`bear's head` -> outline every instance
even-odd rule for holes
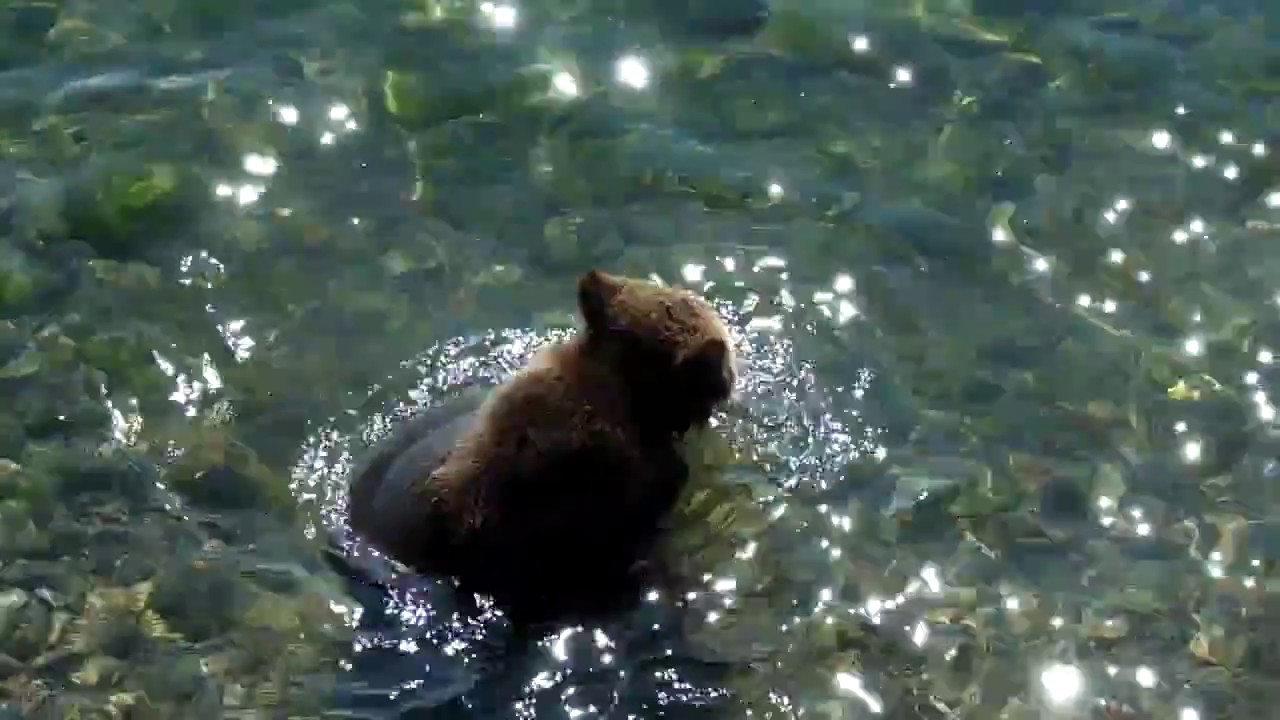
[[[614,276],[593,269],[581,277],[578,284],[578,303],[586,325],[587,344],[621,374],[637,404],[661,429],[679,432],[707,422],[716,406],[731,397],[738,375],[730,332],[717,311],[703,298],[686,289],[668,287],[644,280]]]

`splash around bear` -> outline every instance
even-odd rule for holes
[[[422,572],[454,576],[465,589],[490,595],[514,617],[534,620],[617,609],[633,598],[646,578],[646,568],[664,519],[679,498],[689,473],[678,442],[687,430],[707,423],[716,406],[729,398],[738,375],[729,332],[712,305],[690,291],[591,270],[578,281],[578,303],[586,328],[571,339],[538,352],[525,368],[481,399],[473,394],[424,412],[387,440],[355,479],[350,490],[349,516],[352,529],[402,563]]]

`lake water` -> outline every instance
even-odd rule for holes
[[[1280,693],[1280,437],[1270,390],[1280,363],[1280,8],[1269,0],[492,0],[192,0],[12,0],[0,8],[0,718],[793,718],[1202,720],[1270,717]],[[573,332],[575,276],[590,267],[698,288],[731,319],[744,366],[737,402],[715,419],[667,548],[695,583],[681,596],[653,592],[637,610],[605,621],[518,633],[481,598],[461,597],[445,580],[404,574],[342,534],[342,496],[353,463],[398,421],[464,387],[500,382],[541,344]]]

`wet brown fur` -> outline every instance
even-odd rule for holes
[[[355,523],[360,508],[352,507],[353,525],[404,562],[420,569],[456,575],[465,586],[494,595],[501,603],[537,615],[556,614],[634,590],[665,515],[676,502],[689,473],[678,447],[679,437],[691,427],[706,424],[716,405],[729,397],[737,374],[728,331],[713,307],[689,291],[591,271],[578,281],[578,302],[586,328],[572,339],[539,352],[526,368],[491,393],[438,467],[429,463],[409,485],[407,502],[420,510],[418,523],[399,523],[399,529],[379,528],[376,516]],[[359,503],[359,485],[371,481],[363,475],[352,489],[353,506]]]

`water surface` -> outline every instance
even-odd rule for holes
[[[634,0],[140,3],[14,0],[0,14],[0,578],[0,715],[41,717],[770,718],[1263,718],[1280,696],[1275,523],[1276,411],[1269,394],[1280,344],[1280,85],[1280,10],[1265,0],[1036,1]],[[697,583],[682,597],[653,593],[633,614],[521,636],[481,598],[460,597],[444,580],[405,575],[357,544],[330,545],[350,467],[399,420],[466,387],[501,382],[539,346],[573,331],[573,278],[590,266],[697,287],[730,318],[746,365],[738,403],[721,416],[669,542]]]

